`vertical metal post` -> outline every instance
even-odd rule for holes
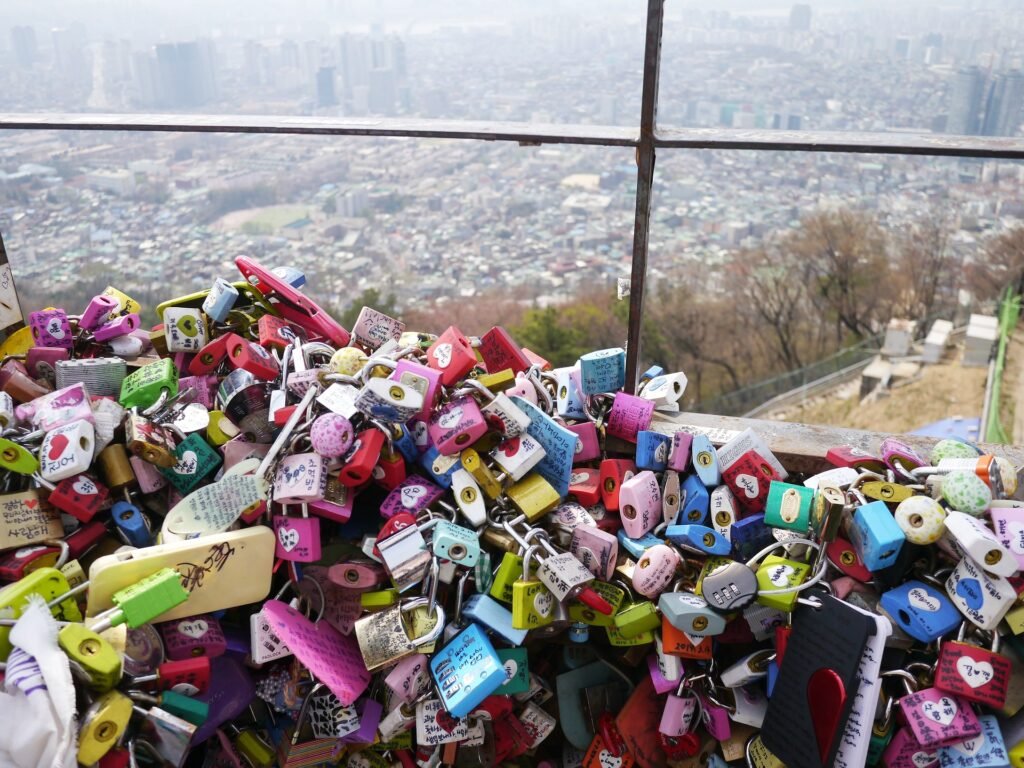
[[[641,335],[647,266],[652,190],[655,162],[655,131],[664,11],[664,0],[648,0],[639,144],[637,148],[637,174],[636,205],[630,286],[626,368],[626,391],[635,392],[639,374],[641,347]]]
[[[0,342],[4,341],[14,332],[24,327],[23,316],[13,275],[1,234],[0,235]]]

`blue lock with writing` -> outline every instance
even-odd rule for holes
[[[666,470],[671,440],[669,436],[657,432],[646,430],[642,430],[637,433],[637,444],[635,458],[638,469],[659,472]]]
[[[957,629],[964,618],[950,600],[938,589],[920,581],[912,580],[882,594],[880,600],[880,606],[906,633],[917,640],[926,643]]]
[[[727,555],[731,552],[732,546],[731,542],[715,530],[701,525],[672,525],[665,530],[665,537],[674,544],[678,546],[711,555]]]
[[[473,594],[466,602],[463,608],[463,616],[486,627],[506,643],[515,646],[521,645],[527,636],[528,630],[524,629],[517,629],[512,626],[512,614],[510,610],[489,596],[482,594]]]
[[[690,474],[681,485],[682,504],[676,520],[677,525],[702,525],[706,523],[708,517],[710,502],[710,495],[706,487],[697,474]]]
[[[453,717],[460,718],[466,717],[481,703],[505,683],[506,675],[503,663],[484,631],[474,623],[460,633],[431,659],[430,666],[438,692],[445,707]]]

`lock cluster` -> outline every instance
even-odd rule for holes
[[[881,765],[887,768],[1024,765],[1024,601],[1024,512],[1016,466],[963,440],[842,446],[792,465],[757,431],[685,429],[678,416],[687,376],[652,367],[629,394],[624,349],[596,350],[557,368],[497,327],[471,337],[453,325],[435,337],[367,306],[348,331],[301,290],[305,276],[238,257],[241,279],[159,304],[155,329],[140,329],[140,305],[112,287],[76,315],[44,308],[0,347],[0,661],[6,662],[0,717],[23,705],[28,661],[49,659],[71,680],[75,709],[58,763],[86,766],[352,766],[356,768],[526,765],[598,768],[749,765],[761,768]]]

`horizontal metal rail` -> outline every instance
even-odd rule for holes
[[[522,123],[496,121],[249,115],[62,113],[0,113],[0,129],[231,133],[442,138],[516,142],[530,144],[570,144],[639,147],[639,132],[637,128],[599,125]],[[661,127],[655,132],[654,147],[669,149],[755,150],[942,156],[1024,160],[1024,138],[974,137],[905,132],[841,132],[682,128]]]
[[[593,125],[527,123],[391,118],[176,114],[0,113],[0,129],[52,129],[57,130],[228,133],[404,137],[506,141],[533,144],[573,144],[632,147],[639,145],[639,132],[636,128]]]

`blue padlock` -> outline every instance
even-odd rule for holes
[[[202,304],[202,310],[213,320],[218,323],[223,323],[227,318],[239,295],[238,290],[230,283],[222,278],[217,278]]]
[[[654,431],[642,430],[637,433],[637,443],[635,459],[638,469],[659,472],[664,471],[667,467],[668,456],[671,440],[669,436]]]
[[[885,502],[879,500],[861,506],[854,512],[849,530],[850,542],[869,571],[881,570],[894,564],[906,539],[904,534]]]
[[[657,365],[653,365],[640,375],[640,381],[642,383],[648,381],[664,374],[666,370],[661,366]]]
[[[625,374],[626,354],[623,348],[612,348],[587,353],[580,358],[580,385],[581,393],[586,396],[603,393],[615,392],[623,388],[625,384]]]
[[[152,542],[152,533],[148,522],[138,507],[126,500],[114,502],[111,511],[111,518],[122,537],[129,545],[138,548],[142,548],[150,546]]]
[[[691,453],[691,461],[693,468],[706,488],[716,488],[721,482],[721,470],[717,452],[708,437],[703,434],[695,434],[690,447]]]
[[[620,528],[616,534],[620,546],[634,558],[640,558],[645,551],[656,544],[664,544],[664,541],[656,536],[651,531],[638,538],[630,538],[626,536],[624,530]]]
[[[711,555],[728,555],[732,548],[731,542],[719,533],[711,528],[699,525],[676,525],[668,527],[665,531],[665,537],[674,544],[680,547]]]
[[[399,425],[402,434],[396,438],[393,438],[392,443],[393,448],[399,452],[408,463],[415,463],[419,461],[421,456],[420,452],[410,431],[405,425]]]
[[[463,616],[482,625],[492,632],[509,645],[518,646],[522,644],[529,630],[512,628],[512,612],[487,595],[475,594],[468,598],[463,608]]]
[[[436,484],[444,488],[450,488],[452,484],[452,476],[457,469],[462,468],[461,460],[453,456],[442,456],[437,448],[431,445],[426,450],[417,460]]]
[[[430,666],[437,690],[445,707],[454,718],[462,718],[468,715],[489,696],[505,683],[506,677],[502,662],[484,631],[477,624],[471,624],[431,658]]]
[[[972,768],[1004,768],[1010,765],[1004,740],[998,721],[994,715],[983,715],[978,718],[982,727],[981,734],[938,748],[939,768],[954,768],[968,765]]]
[[[295,267],[287,266],[278,266],[271,269],[271,273],[278,277],[293,288],[298,289],[305,285],[307,281],[304,272]]]
[[[681,495],[683,499],[676,521],[677,524],[704,525],[708,517],[710,501],[710,495],[706,487],[697,474],[690,474],[683,482],[681,488]]]
[[[733,554],[736,558],[746,560],[752,557],[762,549],[775,541],[771,528],[765,524],[763,513],[747,517],[732,524],[730,538],[733,550]]]
[[[928,643],[958,628],[964,617],[941,590],[920,581],[911,580],[881,595],[880,606],[907,634],[919,641]]]
[[[776,682],[777,682],[779,674],[779,666],[777,660],[774,659],[767,664],[766,691],[769,698],[771,697]]]

